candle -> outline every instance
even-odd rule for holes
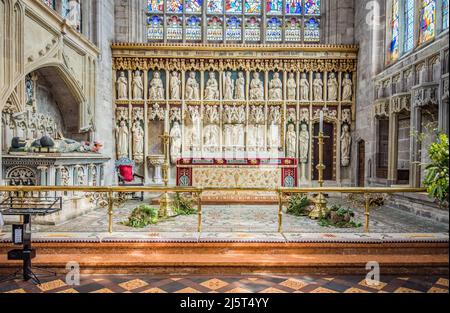
[[[322,109],[320,112],[320,128],[319,132],[322,133],[323,133],[323,126],[324,114]]]

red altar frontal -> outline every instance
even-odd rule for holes
[[[188,187],[216,187],[227,188],[234,187],[257,188],[297,187],[298,176],[298,171],[297,160],[292,158],[262,159],[228,159],[224,158],[214,159],[200,159],[191,158],[187,159],[177,159],[177,186]]]

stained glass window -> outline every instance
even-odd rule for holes
[[[247,42],[320,42],[320,28],[321,0],[145,0],[147,7],[147,23],[148,41],[182,41]],[[401,20],[409,18],[410,11],[402,12]],[[442,13],[447,17],[442,25],[448,25],[448,9]],[[410,27],[414,28],[414,20],[410,21],[405,32],[409,32]],[[418,0],[392,0],[397,3],[404,1],[408,4]],[[440,0],[438,3],[448,7],[448,0]],[[55,0],[40,0],[50,5]],[[63,10],[68,6],[64,4],[69,0],[62,0]],[[404,49],[410,48],[405,42]],[[396,26],[398,30],[398,18]],[[201,15],[206,13],[205,18]]]
[[[266,34],[266,41],[271,42],[278,42],[282,40],[282,30],[281,26],[282,24],[280,19],[276,17],[273,17],[268,19],[267,23]]]
[[[207,13],[214,14],[223,13],[223,3],[222,1],[214,0],[207,0]]]
[[[202,13],[202,4],[203,0],[185,0],[185,12],[188,13],[194,14],[198,14]]]
[[[285,40],[289,42],[297,42],[301,41],[301,24],[298,18],[294,17],[290,17],[286,22],[285,27]]]
[[[147,18],[147,25],[148,23],[147,31],[147,35],[149,39],[156,40],[162,40],[164,37],[163,21],[161,17],[156,15]]]
[[[242,39],[241,19],[240,19],[235,16],[231,16],[233,17],[228,18],[226,24],[226,40],[229,41],[241,41]]]
[[[444,30],[448,28],[449,28],[449,0],[443,0],[442,7],[443,16],[442,14],[443,21],[443,28]]]
[[[214,16],[208,20],[207,35],[207,40],[210,41],[222,41],[223,39],[223,27],[222,20],[218,17]]]
[[[261,0],[244,0],[244,12],[247,14],[260,14],[261,12]]]
[[[414,5],[415,1],[413,0],[406,0],[405,7],[405,31],[404,52],[408,52],[409,51],[413,48],[414,44]]]
[[[260,24],[260,20],[255,17],[251,17],[246,20],[245,29],[245,40],[248,41],[260,41],[261,39]]]
[[[201,18],[197,16],[191,16],[186,19],[186,40],[191,41],[199,41],[202,39],[201,24]]]
[[[183,0],[167,0],[167,11],[170,13],[183,13]]]
[[[182,18],[178,16],[171,16],[167,21],[167,23],[166,36],[168,40],[182,40],[183,37]]]
[[[306,16],[307,15],[320,15],[320,0],[305,0],[304,8]]]
[[[391,34],[390,52],[390,56],[391,60],[395,60],[398,58],[399,54],[399,0],[393,0],[392,5],[392,13],[391,28],[392,36]]]
[[[164,0],[148,0],[147,3],[147,8],[149,13],[162,13],[164,10]]]
[[[242,13],[242,0],[225,0],[225,7],[226,13],[229,13],[233,14],[238,13]]]
[[[421,33],[420,42],[425,42],[435,37],[436,24],[435,20],[436,16],[436,4],[435,0],[422,0],[422,8],[421,12],[420,25]]]
[[[266,11],[269,15],[274,14],[282,14],[283,2],[283,0],[266,0]]]
[[[286,14],[294,14],[298,15],[302,14],[302,0],[286,0]]]

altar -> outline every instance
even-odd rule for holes
[[[176,169],[177,186],[188,187],[201,187],[206,188],[210,187],[219,188],[262,188],[297,187],[298,180],[297,167],[297,160],[293,158],[259,159],[261,158],[251,159],[246,158],[240,159],[217,159],[213,158],[209,159],[205,158],[199,159],[191,158],[185,159],[181,158],[176,161]]]

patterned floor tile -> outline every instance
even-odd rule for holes
[[[407,277],[383,276],[383,282],[377,286],[368,285],[364,278],[356,275],[329,277],[331,276],[297,275],[256,274],[228,275],[144,275],[82,275],[80,286],[69,286],[64,283],[65,276],[45,280],[42,285],[37,286],[29,282],[23,282],[19,280],[1,283],[0,292],[7,293],[141,293],[285,293],[363,293],[367,292],[374,293],[410,293],[414,292],[423,293],[448,293],[448,276],[440,277],[433,276],[417,277]]]

